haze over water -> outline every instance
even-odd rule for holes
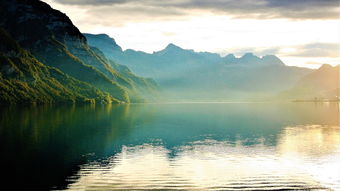
[[[3,182],[14,187],[22,186],[26,188],[65,190],[299,190],[340,190],[340,116],[338,103],[286,103],[282,104],[264,103],[183,103],[181,104],[133,104],[129,105],[36,107],[20,109],[12,108],[1,109],[0,126],[0,160],[2,168],[7,175]],[[19,181],[24,183],[21,185],[13,184]]]

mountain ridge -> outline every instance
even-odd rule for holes
[[[94,39],[109,41],[104,44],[108,44],[111,49],[107,49],[106,51],[116,51],[121,53],[130,52],[136,52],[147,55],[150,55],[163,53],[169,51],[184,51],[198,54],[203,55],[207,55],[227,60],[228,61],[224,63],[235,63],[235,60],[245,60],[254,58],[258,60],[258,62],[264,61],[267,62],[274,60],[277,64],[286,65],[275,55],[268,54],[260,57],[251,52],[244,53],[242,56],[236,57],[234,54],[230,53],[224,56],[222,56],[219,54],[206,51],[196,51],[192,49],[186,49],[179,46],[173,43],[168,43],[163,49],[149,53],[139,50],[129,49],[123,50],[120,45],[116,43],[115,39],[104,33],[95,34],[87,33],[83,33],[85,37],[86,36],[87,36],[90,42],[88,43],[93,45],[94,46],[102,46],[98,44],[97,45]],[[237,61],[243,64],[245,63],[241,61],[240,61]],[[273,62],[272,62],[268,64],[273,64]],[[110,41],[112,42],[110,45]]]
[[[260,94],[267,94],[259,97],[265,97],[272,95],[289,88],[299,80],[303,76],[313,71],[312,69],[287,66],[275,55],[268,55],[260,57],[256,56],[252,53],[247,53],[240,57],[235,57],[232,53],[223,57],[215,53],[203,52],[197,52],[185,49],[170,43],[162,50],[150,53],[128,49],[124,51],[118,51],[111,46],[108,47],[104,46],[105,42],[112,42],[112,37],[106,39],[94,40],[89,40],[91,46],[99,48],[110,59],[127,66],[134,72],[139,75],[152,78],[166,91],[174,96],[181,98],[187,97],[189,99],[197,96],[202,97],[214,97],[230,99],[247,98],[252,98]],[[95,35],[83,34],[89,39]]]

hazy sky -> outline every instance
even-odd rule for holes
[[[162,49],[169,43],[173,43],[183,48],[220,53],[222,55],[230,53],[240,56],[247,52],[253,52],[259,56],[270,54],[278,55],[286,64],[313,67],[318,67],[321,63],[340,64],[340,0],[44,0],[54,8],[60,10],[68,15],[74,23],[82,32],[93,33],[105,33],[114,38],[123,49],[132,49],[150,52]]]

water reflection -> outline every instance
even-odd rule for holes
[[[293,155],[295,154],[308,157],[308,156],[312,156],[316,159],[323,156],[330,155],[334,154],[334,152],[339,151],[340,141],[340,126],[332,126],[310,125],[305,126],[287,127],[283,129],[278,145],[279,152],[283,154],[288,154]]]
[[[159,189],[215,190],[232,190],[295,189],[340,189],[340,148],[340,127],[310,126],[286,127],[279,139],[279,144],[275,146],[268,146],[261,144],[246,146],[239,144],[233,145],[227,142],[210,140],[199,141],[175,148],[178,152],[175,157],[169,157],[170,151],[160,145],[153,145],[147,144],[129,147],[123,146],[122,151],[107,161],[108,164],[103,166],[99,163],[83,165],[76,177],[80,177],[78,181],[70,186],[69,190],[98,190]]]
[[[63,106],[57,107],[49,107],[9,108],[2,109],[0,121],[0,160],[1,168],[6,175],[3,179],[4,183],[12,184],[26,189],[31,188],[38,190],[47,190],[53,187],[58,188],[64,188],[68,183],[65,179],[79,170],[79,165],[85,163],[89,160],[105,156],[109,146],[119,137],[123,137],[131,131],[129,123],[131,122],[127,115],[128,111],[128,107],[124,106],[115,106],[95,107],[90,106],[72,107]]]
[[[107,106],[37,107],[25,108],[1,108],[0,113],[0,163],[3,173],[7,175],[2,182],[27,189],[32,187],[36,190],[60,189],[81,190],[133,190],[138,189],[215,190],[294,189],[339,189],[340,154],[339,104],[330,104],[296,103],[292,104],[242,103],[230,104],[162,104]]]

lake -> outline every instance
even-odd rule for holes
[[[340,103],[177,103],[167,104],[150,104],[66,106],[12,107],[0,109],[0,156],[1,171],[4,176],[1,181],[2,186],[9,186],[14,189],[53,190],[257,190],[340,190]]]

